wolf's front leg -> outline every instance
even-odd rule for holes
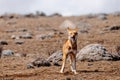
[[[71,69],[73,73],[74,71],[74,74],[77,74],[76,67],[76,56],[74,55],[72,55],[70,56],[71,60]]]
[[[66,61],[67,55],[65,54],[63,54],[63,58],[62,67],[60,71],[60,73],[63,73]]]

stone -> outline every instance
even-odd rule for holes
[[[97,17],[96,16],[96,14],[89,14],[85,16],[89,19]]]
[[[120,30],[120,26],[118,25],[113,25],[111,26],[106,26],[106,28],[102,29],[105,31],[110,30],[108,31],[116,30]]]
[[[24,41],[22,40],[15,40],[15,44],[19,44],[20,45],[24,43]]]
[[[34,66],[40,67],[41,66],[50,66],[51,64],[46,60],[42,58],[40,58],[36,59],[36,60],[32,62]]]
[[[27,68],[31,67],[29,68],[33,67],[36,67],[47,66],[47,67],[51,66],[50,62],[45,59],[40,57],[41,58],[38,58],[27,64]]]
[[[22,37],[17,35],[13,35],[12,34],[11,39],[20,39]]]
[[[106,60],[120,60],[120,53],[119,55],[117,54],[113,54],[108,52],[105,47],[100,44],[90,44],[86,46],[80,50],[78,50],[78,52],[76,56],[76,59],[82,61],[86,60],[87,61],[91,61]],[[52,64],[55,65],[59,65],[58,62],[62,60],[62,51],[60,50],[58,51],[57,51],[50,55],[47,59],[47,61],[54,63]],[[68,58],[69,60],[69,57]]]
[[[78,33],[88,33],[92,25],[90,23],[83,21],[78,21],[74,24],[76,24],[79,29],[78,28]]]
[[[10,29],[9,30],[5,30],[6,33],[11,33],[16,32],[16,30]]]
[[[36,39],[41,39],[42,40],[52,38],[54,34],[50,34],[52,33],[48,34],[44,34],[36,35]]]
[[[5,40],[0,40],[0,45],[8,45],[8,42]]]
[[[26,39],[31,39],[32,38],[32,34],[28,33],[21,35],[21,38]]]
[[[106,48],[99,44],[90,44],[88,45],[83,48],[78,52],[76,58],[78,59],[76,60],[81,60],[81,61],[85,60],[90,61],[105,60],[112,60],[113,58],[114,57],[110,54],[108,52],[106,49]]]
[[[34,65],[30,63],[27,64],[27,69],[34,68]]]
[[[28,13],[30,14],[25,14],[24,17],[31,18],[35,18],[35,15],[32,13]]]
[[[72,78],[68,77],[64,80],[72,80],[70,79]]]
[[[69,28],[67,27],[71,28],[75,28],[76,26],[73,22],[69,20],[65,20],[60,26],[60,28],[65,29]]]
[[[9,50],[3,50],[2,52],[2,56],[13,56],[14,54],[14,52],[13,51],[8,49]]]
[[[15,54],[14,55],[14,56],[19,57],[26,57],[28,55],[24,53],[17,53]]]
[[[106,14],[98,14],[97,17],[98,19],[105,20],[107,19]]]
[[[61,65],[57,62],[53,62],[53,65],[55,66],[59,66]]]
[[[0,18],[2,18],[6,20],[10,19],[14,19],[23,18],[23,15],[17,14],[15,14],[11,13],[13,14],[4,14],[0,16]]]
[[[88,33],[88,31],[86,30],[79,30],[78,34],[79,33]]]
[[[26,32],[29,31],[25,28],[21,28],[17,31],[20,32]]]
[[[47,62],[48,61],[55,63],[61,60],[62,58],[62,51],[60,50],[55,52],[47,58]]]
[[[50,17],[61,17],[63,16],[59,13],[53,13],[55,14],[51,14]]]

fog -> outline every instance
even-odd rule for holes
[[[61,13],[61,14],[66,16],[73,15],[80,15],[92,13],[109,13],[117,11],[120,11],[120,0],[0,0],[0,14],[9,13],[18,13],[22,14],[31,13],[31,12],[33,13],[37,11],[41,11],[46,13],[48,15],[56,12]]]

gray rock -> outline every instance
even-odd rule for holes
[[[96,16],[96,14],[89,14],[85,16],[90,19],[92,18],[95,18]]]
[[[17,53],[15,54],[14,55],[14,56],[19,57],[26,57],[28,55],[24,53]]]
[[[40,58],[39,58],[33,62],[33,65],[38,67],[43,66],[50,66],[50,62],[47,61],[47,60]]]
[[[76,56],[78,60],[85,60],[90,61],[103,60],[112,60],[113,59],[112,55],[107,52],[106,48],[99,44],[91,44],[86,46],[78,52],[77,56]]]
[[[50,62],[43,58],[38,58],[36,59],[31,62],[27,64],[27,68],[30,68],[33,67],[31,68],[36,67],[47,66],[51,66]]]
[[[92,25],[89,23],[82,21],[78,21],[74,24],[76,24],[78,28],[79,28],[78,33],[88,33]]]
[[[17,37],[14,35],[12,35],[11,38],[14,39]]]
[[[60,51],[56,51],[58,52],[53,53],[51,56],[46,59],[41,57],[34,60],[27,64],[27,67],[28,69],[31,68],[43,66],[51,66],[51,61],[52,63],[52,65],[57,66],[61,66],[58,64],[58,60],[59,62],[62,58],[62,52]]]
[[[19,38],[27,39],[31,39],[32,38],[32,34],[28,33],[20,35],[12,35],[11,38],[14,39],[21,39]]]
[[[16,30],[8,29],[10,30],[5,30],[6,33],[11,33],[16,32]]]
[[[51,33],[49,34],[44,34],[36,35],[36,39],[42,39],[40,40],[47,39],[51,38],[55,35]]]
[[[20,38],[27,39],[31,39],[32,38],[32,34],[28,33],[25,34],[20,36],[22,37]]]
[[[69,27],[70,28],[75,28],[76,26],[73,22],[69,20],[65,20],[60,26],[60,28],[65,29]]]
[[[20,36],[16,35],[12,35],[11,38],[14,39],[20,39],[22,37],[19,35]]]
[[[14,52],[11,50],[3,50],[2,52],[2,56],[10,56],[14,55]]]
[[[19,44],[20,45],[24,43],[24,41],[22,40],[15,40],[15,44]]]
[[[60,25],[60,29],[61,28],[65,29],[69,27],[70,28],[76,28],[77,27],[78,28],[78,32],[81,33],[88,33],[88,31],[92,25],[89,23],[82,21],[74,21],[66,20]],[[80,30],[79,31],[79,29],[80,29]]]
[[[0,40],[0,45],[8,45],[8,42],[5,40]]]
[[[99,31],[99,34],[105,34],[105,32],[103,31]]]
[[[95,18],[104,19],[102,20],[107,19],[106,17],[108,15],[104,13],[99,13],[97,14],[89,14],[85,16],[89,19],[94,18]]]
[[[16,21],[8,21],[7,23],[8,25],[12,25],[16,24]]]
[[[86,30],[79,30],[78,34],[79,33],[88,33],[88,31]]]
[[[29,31],[25,28],[22,28],[17,31],[19,32],[25,32]]]
[[[61,60],[62,58],[62,51],[60,50],[55,52],[47,58],[47,61],[53,61],[51,62],[55,63]]]
[[[106,60],[120,60],[120,53],[119,55],[117,54],[108,53],[108,50],[107,52],[106,48],[99,44],[92,44],[85,46],[83,49],[79,50],[76,56],[77,60],[79,60],[83,61],[84,60],[91,61]],[[49,56],[46,60],[50,62],[53,62],[53,65],[59,65],[58,62],[58,61],[62,60],[62,51],[60,50],[53,53],[53,54]]]
[[[61,65],[57,62],[53,62],[53,65],[55,66],[59,66]]]
[[[114,30],[120,30],[120,26],[118,25],[114,25],[112,26],[108,26],[102,30],[106,31],[109,30],[111,31]]]
[[[97,16],[98,19],[105,20],[107,19],[106,15],[102,14],[101,14]]]
[[[51,17],[59,17],[63,16],[59,13],[54,13],[49,16]]]
[[[31,18],[35,18],[36,17],[35,14],[31,13],[27,14],[25,14],[24,17]]]
[[[6,20],[11,19],[16,19],[24,17],[22,16],[24,15],[12,14],[5,14],[1,16],[0,17],[1,18],[2,18]]]
[[[34,68],[34,65],[30,63],[27,64],[27,69]]]

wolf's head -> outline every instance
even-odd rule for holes
[[[76,40],[77,38],[78,32],[77,34],[78,28],[77,27],[75,28],[68,28],[70,27],[67,28],[69,39],[71,39]]]

